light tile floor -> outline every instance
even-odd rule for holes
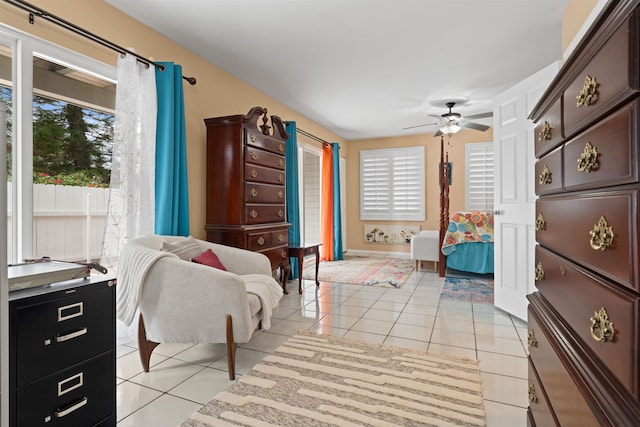
[[[311,281],[304,281],[303,295],[297,293],[297,281],[288,283],[290,293],[283,297],[273,317],[271,330],[256,332],[249,343],[239,345],[236,356],[237,378],[248,371],[293,334],[307,330],[410,348],[463,356],[480,360],[487,423],[489,427],[526,426],[527,376],[526,323],[490,305],[440,299],[440,293],[444,280],[431,271],[414,272],[401,289],[330,283],[323,283],[318,287]],[[117,350],[117,427],[152,427],[177,426],[231,383],[228,378],[225,344],[160,344],[152,355],[150,373],[143,372],[135,344],[119,346]]]

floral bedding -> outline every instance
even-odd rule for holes
[[[446,256],[455,250],[455,245],[464,243],[477,242],[492,243],[494,238],[494,215],[490,212],[477,212],[456,212],[451,215],[450,221],[443,242],[442,251]]]

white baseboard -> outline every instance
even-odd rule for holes
[[[344,251],[345,255],[356,256],[372,256],[395,257],[403,257],[410,258],[410,252],[398,252],[378,251],[362,250],[348,249]]]

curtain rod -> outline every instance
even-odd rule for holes
[[[122,54],[129,54],[137,58],[137,60],[148,66],[152,65],[164,72],[165,66],[150,60],[86,30],[74,24],[22,0],[3,0],[6,2],[25,11],[29,12],[29,23],[34,25],[34,15],[44,19],[77,34]],[[183,76],[183,79],[187,81],[190,85],[196,85],[196,77],[187,77]]]
[[[297,128],[296,131],[301,134],[325,145],[331,145],[330,143],[318,137],[303,130],[299,128]]]

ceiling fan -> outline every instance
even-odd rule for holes
[[[424,124],[403,128],[403,130],[426,126],[440,125],[440,127],[434,136],[439,136],[443,134],[454,134],[463,128],[467,128],[482,131],[489,129],[489,126],[477,123],[467,121],[466,119],[475,119],[492,117],[493,113],[489,112],[472,115],[464,117],[460,113],[451,112],[456,102],[447,102],[446,106],[449,110],[448,112],[439,116],[433,115],[428,116],[438,118],[438,122]]]

